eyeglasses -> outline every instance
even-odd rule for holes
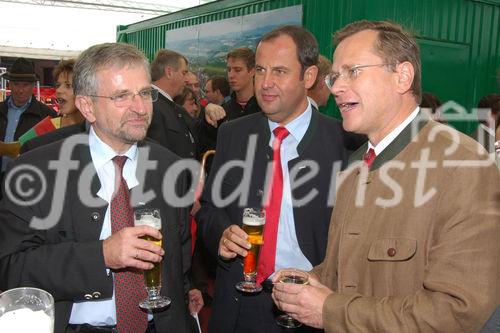
[[[114,102],[116,107],[126,107],[131,105],[136,95],[140,97],[142,101],[149,102],[155,102],[158,98],[158,91],[152,88],[148,88],[142,90],[137,93],[130,92],[125,92],[110,96],[88,95],[88,96],[92,97],[105,98],[109,99]]]
[[[343,78],[350,82],[356,79],[360,74],[362,68],[379,67],[389,65],[384,63],[384,64],[361,65],[356,65],[350,68],[341,70],[340,72],[330,73],[326,75],[324,81],[328,88],[331,89],[335,83],[339,78]]]

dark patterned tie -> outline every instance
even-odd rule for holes
[[[282,142],[289,134],[288,130],[284,127],[280,126],[273,130],[275,137],[273,141],[273,162],[272,183],[269,194],[269,203],[266,208],[266,222],[264,227],[263,244],[259,258],[256,282],[261,283],[271,275],[275,269],[276,245],[282,198],[283,190],[283,175],[282,171],[280,150]]]
[[[365,165],[369,168],[367,169],[371,169],[371,167],[376,157],[376,156],[375,152],[373,148],[370,148],[365,154],[363,158]]]
[[[140,309],[139,303],[146,298],[146,291],[142,272],[129,270],[114,271],[114,280],[116,311],[118,333],[141,333],[146,331],[147,323],[147,314]],[[134,226],[134,217],[133,210],[130,203],[130,197],[128,187],[126,182],[122,175],[123,166],[128,158],[125,156],[115,156],[113,160],[115,167],[115,191],[112,198],[111,205],[111,219],[112,233],[116,233],[123,228]]]

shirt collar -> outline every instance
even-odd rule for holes
[[[18,106],[14,105],[13,101],[12,96],[9,96],[8,101],[7,99],[8,107],[9,109],[20,110],[25,111],[31,103],[32,97],[30,97],[28,101],[23,105],[22,106]]]
[[[417,106],[415,110],[399,125],[394,129],[387,135],[374,147],[370,141],[368,141],[368,147],[367,151],[372,148],[375,150],[375,154],[378,155],[386,148],[388,147],[391,142],[395,140],[397,136],[401,133],[408,124],[415,119],[419,112],[420,108]]]
[[[107,163],[113,159],[117,154],[112,148],[101,140],[97,135],[94,130],[91,125],[89,133],[89,144],[92,160],[97,171],[101,168]],[[124,155],[135,165],[137,164],[137,144],[133,144],[129,149]]]
[[[166,92],[157,86],[153,84],[152,83],[152,87],[156,89],[159,93],[169,100],[173,102],[173,98]]]
[[[312,98],[308,96],[309,97],[307,97],[310,102],[314,108],[315,107],[318,111],[319,109],[317,102]]]
[[[304,136],[306,132],[310,122],[312,114],[312,110],[311,103],[308,104],[304,112],[292,121],[285,125],[285,127],[289,132],[292,137],[298,142],[300,142]],[[269,129],[270,127],[271,132],[276,128],[280,126],[279,123],[273,122],[268,119]]]

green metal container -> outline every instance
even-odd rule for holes
[[[303,25],[315,35],[320,45],[320,52],[330,58],[334,49],[331,41],[332,33],[347,24],[360,19],[379,20],[392,20],[401,24],[415,34],[421,47],[423,90],[431,92],[438,96],[443,102],[451,100],[462,106],[470,113],[480,98],[489,93],[498,92],[496,73],[500,66],[500,0],[309,0],[222,0],[125,26],[119,26],[117,30],[117,41],[134,44],[144,51],[151,60],[157,50],[165,47],[165,31],[188,26],[297,5],[303,5]],[[323,109],[325,113],[340,117],[332,99],[327,108]],[[475,128],[473,123],[458,125],[462,131],[469,132]]]

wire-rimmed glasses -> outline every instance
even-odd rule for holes
[[[341,71],[337,72],[330,73],[326,75],[324,81],[328,88],[331,89],[335,83],[339,78],[343,78],[350,82],[354,80],[358,77],[361,72],[360,70],[364,68],[375,67],[379,67],[389,65],[385,63],[380,64],[360,65],[356,65],[346,69],[342,69]]]
[[[158,90],[151,88],[143,89],[136,93],[129,91],[122,92],[112,96],[88,95],[90,97],[105,98],[109,99],[114,102],[116,107],[123,107],[130,106],[133,102],[136,95],[140,97],[142,101],[149,102],[155,102],[158,98]]]

